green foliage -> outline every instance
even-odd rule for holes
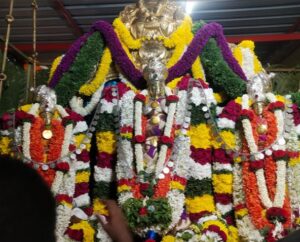
[[[0,114],[4,113],[6,111],[17,108],[19,105],[25,101],[24,98],[26,95],[26,74],[23,68],[15,63],[9,60],[8,60],[5,73],[7,76],[7,80],[5,80],[3,84],[3,88],[2,97],[0,101]],[[0,53],[0,58],[2,61],[2,53]]]
[[[296,103],[299,108],[300,106],[300,94],[298,91],[297,93],[293,93],[292,95],[292,99],[293,103]]]
[[[4,80],[2,97],[0,101],[0,115],[9,110],[15,109],[21,105],[27,104],[28,100],[26,100],[26,93],[30,90],[27,90],[27,78],[28,72],[24,71],[24,68],[19,64],[12,60],[8,59],[5,72],[7,76],[7,80],[5,82]],[[46,84],[48,79],[49,74],[49,70],[42,70],[37,72],[37,86],[40,85]],[[0,51],[0,60],[2,60],[2,54]]]
[[[99,32],[95,32],[94,34],[90,36],[85,45],[82,47],[75,60],[68,72],[64,73],[64,74],[55,88],[58,98],[58,103],[64,106],[67,106],[70,100],[78,91],[83,84],[91,80],[96,72],[97,68],[102,56],[104,44],[101,34]]]
[[[222,54],[215,40],[214,39],[210,39],[200,55],[201,56],[202,64],[204,68],[207,81],[210,83],[215,92],[221,92],[225,94],[229,99],[234,99],[237,97],[241,96],[245,93],[246,89],[246,85],[244,81],[237,75],[233,72],[224,59]],[[202,21],[194,24],[193,28],[193,32],[196,33],[198,29],[200,29],[205,23]]]
[[[97,197],[103,199],[110,199],[115,197],[116,192],[116,188],[115,183],[112,182],[110,183],[102,181],[95,183],[95,185],[93,189],[94,197]]]
[[[106,112],[102,113],[101,112],[98,123],[96,127],[96,130],[100,132],[112,131],[116,130],[115,129],[114,115]]]
[[[202,123],[206,123],[206,118],[204,116],[204,111],[203,113],[202,108],[205,106],[202,104],[198,106],[197,106],[193,103],[190,105],[192,106],[191,111],[191,125],[195,126],[200,124]]]
[[[123,210],[129,224],[130,228],[143,228],[151,226],[159,225],[164,228],[168,227],[172,220],[171,212],[172,212],[171,208],[166,198],[154,199],[150,199],[146,201],[146,205],[147,206],[143,207],[143,201],[141,200],[131,198],[126,201],[123,206]],[[144,209],[144,213],[141,213],[141,209]]]
[[[201,196],[205,194],[212,194],[212,180],[207,178],[200,180],[193,178],[192,178],[188,180],[185,193],[187,197],[190,197]]]
[[[273,88],[274,92],[281,95],[285,95],[291,93],[297,93],[300,87],[300,72],[283,72],[281,73],[276,73],[276,75],[273,79],[272,81],[273,83]]]

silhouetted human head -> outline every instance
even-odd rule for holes
[[[0,242],[55,242],[55,202],[50,190],[36,171],[19,161],[4,157],[0,157]]]

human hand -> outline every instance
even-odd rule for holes
[[[123,215],[121,208],[119,208],[116,202],[112,200],[104,200],[102,201],[106,206],[106,207],[109,212],[109,217],[106,217],[102,215],[97,215],[97,217],[104,229],[112,239],[113,241],[118,242],[133,242],[133,240],[131,232]]]

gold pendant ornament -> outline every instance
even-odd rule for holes
[[[268,130],[268,126],[265,124],[260,124],[257,129],[258,133],[261,134],[265,134]]]
[[[158,116],[153,116],[151,119],[151,123],[155,125],[158,124],[159,124],[160,121],[160,117]]]
[[[53,134],[51,130],[44,130],[42,133],[42,137],[47,140],[51,139],[53,136]]]
[[[154,101],[151,103],[151,107],[154,109],[158,108],[160,104],[159,103],[158,101]]]

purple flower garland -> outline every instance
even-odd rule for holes
[[[174,66],[169,69],[169,74],[167,82],[169,82],[177,77],[181,76],[189,70],[209,40],[211,38],[215,38],[225,60],[233,71],[244,80],[248,80],[240,66],[236,60],[233,56],[231,51],[223,34],[223,30],[222,26],[217,23],[210,23],[205,25],[200,29],[197,32],[193,40],[180,60]]]
[[[122,47],[121,43],[111,24],[104,21],[97,21],[92,27],[89,33],[86,34],[80,38],[73,44],[60,63],[51,80],[49,86],[53,88],[55,87],[59,80],[65,72],[69,70],[70,67],[76,58],[76,56],[90,35],[92,35],[95,31],[99,31],[103,36],[115,62],[121,69],[123,73],[131,82],[136,88],[143,88],[145,85],[145,81],[141,81],[143,78],[142,72],[135,67]],[[168,77],[166,81],[167,83],[180,76],[183,76],[191,67],[203,49],[210,38],[215,38],[225,60],[233,71],[244,80],[247,80],[243,71],[233,56],[230,50],[226,40],[223,34],[223,30],[222,26],[216,23],[210,23],[202,27],[196,34],[193,40],[180,60],[174,66],[170,68]]]
[[[141,82],[138,80],[142,79],[142,75],[141,71],[137,69],[128,57],[121,44],[120,40],[119,40],[117,35],[112,25],[107,22],[103,21],[97,21],[92,27],[92,29],[94,29],[100,32],[103,36],[112,54],[113,59],[115,62],[121,69],[123,73],[131,82],[135,87],[139,88],[143,88],[145,83],[146,82]]]
[[[53,76],[48,85],[50,86],[48,87],[54,88],[58,83],[61,78],[65,72],[67,72],[73,63],[76,58],[77,55],[81,48],[86,42],[88,38],[92,33],[90,32],[86,34],[85,34],[75,41],[69,49],[62,59],[55,72]]]

